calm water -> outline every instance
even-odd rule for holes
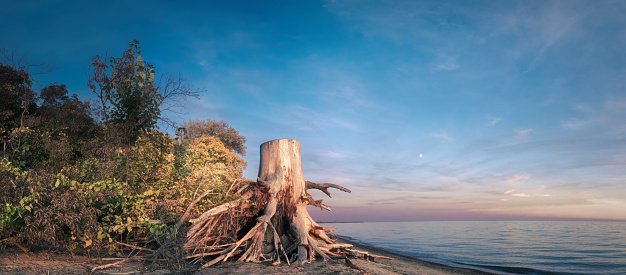
[[[337,235],[365,244],[377,247],[400,254],[417,257],[423,260],[487,271],[498,274],[626,274],[626,222],[546,221],[505,221],[451,222],[400,222],[378,223],[338,223],[328,224],[335,227]]]

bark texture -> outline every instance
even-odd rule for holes
[[[185,246],[190,258],[207,266],[235,257],[242,261],[258,262],[263,261],[272,261],[275,265],[283,262],[288,264],[309,262],[315,259],[327,260],[331,258],[344,258],[348,256],[359,256],[370,259],[374,256],[350,249],[351,245],[338,244],[326,233],[333,232],[331,228],[318,225],[309,215],[306,206],[311,205],[330,210],[321,200],[314,200],[307,189],[319,189],[330,197],[329,188],[334,188],[347,192],[351,191],[335,184],[325,183],[314,183],[305,180],[302,171],[299,141],[291,139],[279,139],[262,143],[260,150],[260,163],[257,181],[243,179],[234,183],[230,191],[238,195],[238,198],[211,209],[193,221],[188,233]]]

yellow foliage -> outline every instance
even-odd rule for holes
[[[200,185],[202,190],[211,189],[222,188],[242,176],[243,169],[247,166],[246,162],[235,153],[228,150],[222,142],[217,138],[204,136],[190,140],[187,150],[188,156],[188,164],[191,169],[191,173],[187,181],[192,185]]]
[[[226,123],[222,121],[219,122],[208,119],[204,120],[199,120],[184,122],[181,126],[186,132],[183,137],[186,139],[192,139],[204,137],[213,137],[218,138],[224,144],[226,148],[242,156],[245,155],[246,148],[245,144],[246,138],[239,135],[238,131],[231,127]]]

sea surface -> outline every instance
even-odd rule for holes
[[[370,223],[335,223],[327,224],[334,227],[337,235],[356,242],[428,261],[500,274],[626,274],[626,222],[566,221],[439,221],[435,222],[392,222]]]

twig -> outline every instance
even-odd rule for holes
[[[151,252],[155,252],[155,250],[150,249],[129,244],[120,242],[119,241],[115,241],[115,243],[120,245],[128,247],[139,250],[147,251]]]
[[[102,269],[104,269],[118,265],[125,262],[129,260],[129,258],[125,258],[117,262],[103,265],[97,266],[91,269],[91,273],[92,273],[97,270]]]
[[[178,232],[183,223],[185,218],[188,216],[191,211],[191,210],[195,205],[198,202],[204,197],[209,194],[214,190],[211,189],[206,191],[193,201],[188,207],[185,212],[181,217],[176,225],[176,229],[175,232]]]
[[[354,264],[351,260],[346,257],[345,260],[346,263],[349,267],[360,271],[362,275],[364,274],[368,274],[365,270],[361,268]]]

